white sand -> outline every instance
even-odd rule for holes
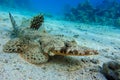
[[[116,29],[113,29],[113,27],[106,26],[102,26],[98,25],[98,26],[93,25],[81,24],[64,21],[46,18],[45,21],[44,25],[43,25],[50,34],[60,35],[64,35],[69,37],[70,40],[75,39],[78,43],[78,44],[83,46],[87,46],[91,48],[95,49],[99,51],[99,55],[93,56],[89,56],[85,57],[81,56],[75,57],[64,57],[58,56],[52,59],[48,62],[44,64],[37,65],[31,64],[27,62],[18,55],[19,54],[13,53],[4,53],[2,50],[3,45],[10,39],[9,35],[12,30],[12,28],[8,15],[8,13],[2,12],[0,12],[0,80],[106,80],[106,78],[99,72],[99,68],[97,67],[101,67],[104,62],[107,62],[111,60],[120,60],[120,30]],[[15,19],[20,26],[21,23],[23,18],[30,18],[29,16],[25,16],[17,14],[13,14],[15,17]]]

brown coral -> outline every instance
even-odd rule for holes
[[[38,30],[40,26],[41,26],[44,21],[44,17],[41,13],[40,15],[34,17],[31,22],[30,28]]]

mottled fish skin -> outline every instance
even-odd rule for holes
[[[76,46],[77,47],[73,46],[75,47],[63,47],[59,50],[55,50],[55,48],[52,49],[51,52],[52,53],[55,55],[59,55],[68,56],[84,56],[93,55],[97,55],[99,53],[95,50],[93,50],[86,47]]]
[[[53,56],[55,55],[50,53],[52,48],[55,48],[59,50],[60,48],[64,46],[64,41],[61,39],[54,37],[56,36],[48,35],[43,35],[45,36],[41,36],[39,40],[39,42],[42,48],[43,52],[48,54],[49,56]]]
[[[12,39],[7,42],[3,47],[3,51],[9,53],[18,53],[23,51],[23,47],[27,46],[23,44],[22,41],[20,41],[17,37],[16,39]]]
[[[76,41],[65,41],[65,40],[54,37],[51,37],[53,38],[46,36],[48,37],[41,37],[40,42],[40,43],[42,47],[44,52],[49,54],[51,56],[57,55],[70,56],[83,56],[92,55],[96,55],[99,53],[95,50],[93,50],[91,49],[86,47],[82,47],[78,45]]]
[[[20,54],[21,57],[30,63],[35,64],[39,64],[47,62],[49,58],[48,54],[43,53],[39,44],[40,43],[35,42],[31,42],[27,48],[28,49],[26,49],[21,53]]]
[[[49,58],[48,54],[43,53],[43,51],[42,51],[39,43],[37,42],[29,42],[29,44],[27,44],[21,41],[21,39],[17,39],[19,38],[10,40],[4,45],[3,50],[4,52],[9,53],[17,53],[24,59],[29,62],[34,64],[38,64],[47,62]]]

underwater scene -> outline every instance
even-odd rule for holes
[[[120,80],[120,0],[0,0],[0,80]]]

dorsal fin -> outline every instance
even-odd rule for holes
[[[68,56],[66,55],[71,56],[82,56],[93,55],[97,55],[99,53],[95,50],[93,50],[86,47],[76,46],[72,47],[64,47],[59,50],[52,50],[51,52],[55,55],[59,55]]]
[[[12,24],[13,30],[15,33],[16,35],[18,32],[18,26],[15,21],[13,15],[12,17],[11,13],[9,13],[9,17]]]
[[[37,30],[39,29],[44,21],[44,16],[41,14],[38,15],[34,17],[33,18],[31,21],[30,28]]]

